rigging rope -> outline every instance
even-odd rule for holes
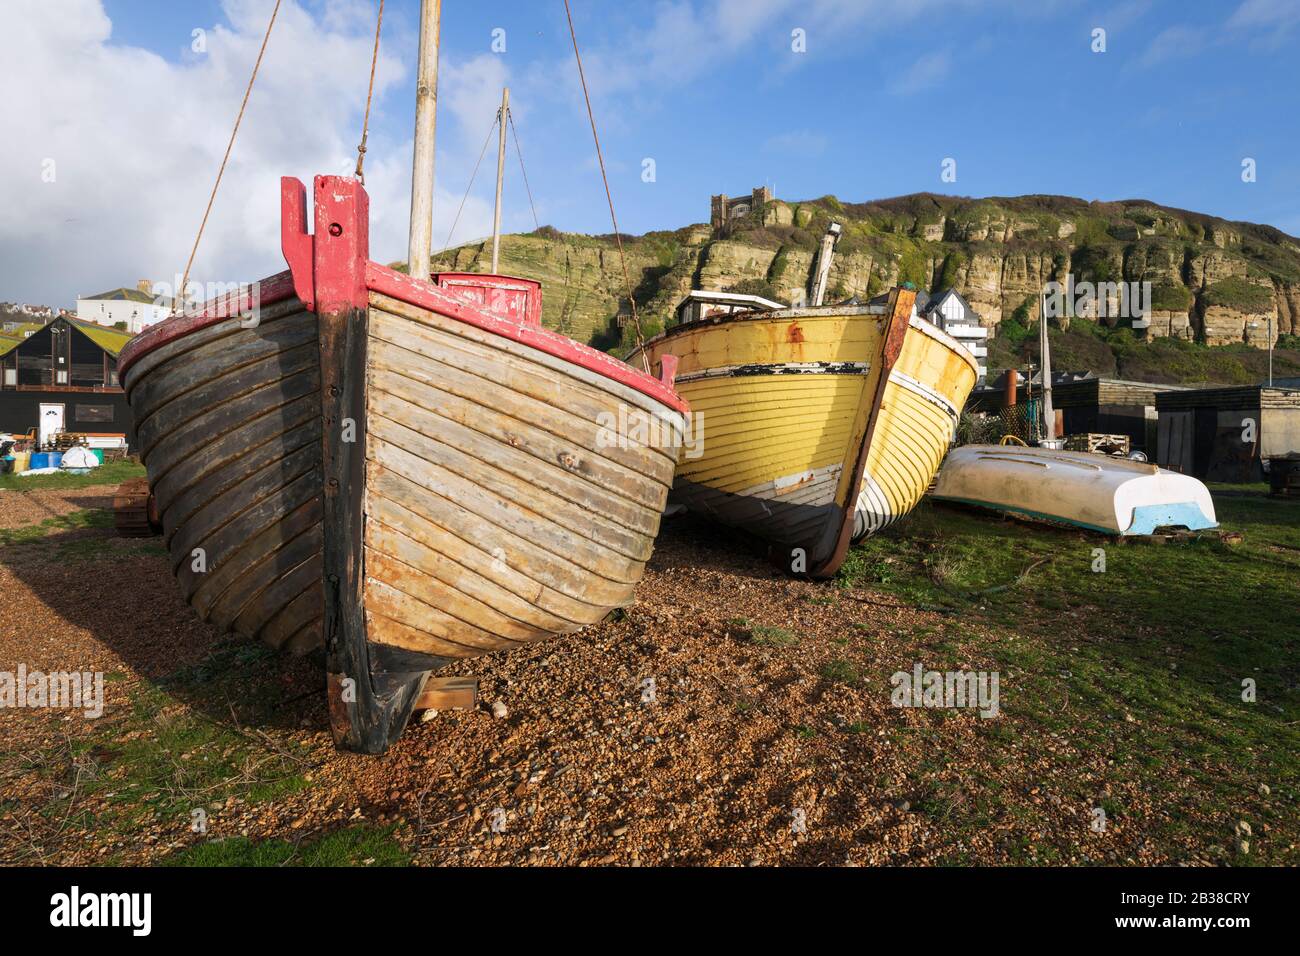
[[[485,154],[493,132],[497,128],[497,124],[500,120],[500,109],[498,108],[497,115],[489,129],[488,133],[470,179],[465,193],[460,203],[443,249],[450,248],[451,240],[478,171]]]
[[[184,272],[180,288],[176,291],[173,304],[178,300],[181,304],[181,313],[185,312],[185,293],[188,283],[188,277],[204,230],[207,222],[250,95],[282,0],[276,0],[267,28],[224,155]]]
[[[516,153],[518,157],[524,184],[525,185],[535,223],[535,228],[540,229],[540,223],[538,219],[533,198],[527,177],[516,128],[513,119],[512,111],[507,110],[507,117],[516,148]]]
[[[356,178],[364,185],[363,161],[367,148],[368,126],[371,107],[378,54],[380,45],[380,34],[382,23],[384,7],[384,0],[379,0],[378,15],[370,70],[368,91],[363,122],[363,133],[358,148],[358,156],[355,171]]]
[[[641,357],[645,372],[650,374],[648,357],[644,348],[644,341],[635,300],[633,296],[627,265],[608,181],[584,72],[572,19],[569,0],[564,0],[565,9],[589,118],[597,153],[599,165],[613,224],[616,243],[622,265],[626,290],[632,313],[637,344]]]

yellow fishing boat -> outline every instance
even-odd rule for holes
[[[915,314],[915,290],[895,288],[884,305],[804,307],[710,317],[678,325],[643,344],[652,369],[669,356],[677,360],[675,387],[692,408],[694,437],[678,464],[669,501],[757,535],[771,543],[773,558],[793,572],[827,578],[839,568],[853,539],[878,531],[911,510],[925,493],[948,448],[958,416],[979,374],[974,358],[954,339]],[[640,365],[640,348],[627,361]]]

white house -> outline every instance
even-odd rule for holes
[[[915,315],[932,323],[954,338],[975,357],[978,369],[977,385],[983,385],[988,370],[984,363],[987,353],[988,330],[980,324],[980,317],[955,289],[950,288],[933,296],[923,291],[918,291],[914,307]],[[884,305],[888,300],[888,292],[870,299],[870,305]]]
[[[928,299],[923,306],[918,302],[918,311],[921,316],[936,325],[959,342],[976,358],[979,372],[978,384],[983,382],[988,371],[983,362],[987,355],[987,344],[988,330],[980,324],[979,316],[955,289],[950,288]]]
[[[136,334],[168,317],[173,309],[170,297],[155,297],[150,290],[150,283],[146,280],[141,280],[135,289],[120,288],[96,295],[77,298],[76,313],[78,319],[112,327],[121,322],[126,331]]]

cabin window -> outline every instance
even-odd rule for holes
[[[75,417],[78,421],[87,422],[112,422],[114,418],[114,409],[112,405],[89,405],[77,404],[75,408]]]

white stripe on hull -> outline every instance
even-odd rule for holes
[[[931,387],[896,369],[890,372],[889,381],[918,395],[940,408],[951,418],[955,421],[959,418],[958,410],[949,399]]]
[[[865,477],[855,507],[855,522],[853,535],[854,539],[876,533],[891,524],[897,516],[893,514],[888,500],[880,486],[868,473]]]

